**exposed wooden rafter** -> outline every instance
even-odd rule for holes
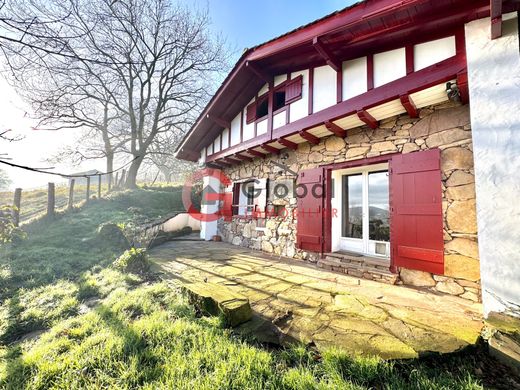
[[[241,161],[233,159],[234,158],[228,157],[224,157],[226,158],[221,159],[225,162],[231,165],[239,164]]]
[[[400,99],[401,103],[406,110],[408,114],[411,118],[416,118],[420,115],[419,114],[415,104],[409,94],[404,94],[400,96]]]
[[[245,65],[246,65],[247,70],[248,69],[255,74],[255,75],[266,83],[268,83],[271,81],[272,77],[259,68],[257,65],[250,61],[247,61]]]
[[[334,69],[336,72],[340,72],[342,69],[342,63],[328,48],[319,37],[313,37],[313,46],[330,67]]]
[[[263,153],[253,149],[248,149],[247,152],[248,153],[254,156],[262,158],[265,158],[266,154]]]
[[[299,130],[299,135],[310,143],[314,144],[315,145],[319,144],[320,140],[319,138],[312,134],[304,130],[300,131]]]
[[[230,165],[232,164],[227,163],[222,160],[217,160],[216,163],[221,166],[225,168],[228,167],[232,166]]]
[[[299,145],[293,142],[283,138],[279,138],[278,141],[278,142],[284,146],[293,150],[297,150],[298,146]]]
[[[329,131],[333,133],[337,136],[341,138],[345,138],[347,135],[347,131],[343,129],[339,126],[334,123],[329,121],[325,121],[324,124]]]
[[[254,160],[250,157],[242,155],[238,153],[237,153],[233,156],[243,161],[245,161],[250,162]]]
[[[502,0],[490,0],[490,6],[491,28],[491,39],[495,39],[501,37],[502,33]]]
[[[270,153],[274,154],[278,154],[280,153],[280,149],[278,149],[272,146],[268,145],[261,145],[261,148],[265,150]]]
[[[218,117],[208,114],[206,115],[207,119],[208,119],[212,121],[219,126],[223,128],[227,128],[230,129],[231,127],[231,126],[230,122]]]
[[[378,127],[378,121],[371,115],[365,110],[361,110],[357,111],[358,118],[370,127],[370,128],[375,129]]]

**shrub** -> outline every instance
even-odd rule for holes
[[[142,248],[131,248],[123,253],[113,264],[114,267],[124,272],[128,272],[137,274],[141,274],[146,272],[149,270],[150,266],[146,249]]]

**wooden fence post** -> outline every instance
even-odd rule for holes
[[[98,199],[101,199],[101,190],[102,180],[102,176],[100,175],[98,175]]]
[[[112,184],[112,173],[109,173],[108,176],[108,192],[112,191],[111,190]]]
[[[48,183],[48,193],[47,212],[47,216],[50,217],[54,217],[55,213],[55,184],[53,183]]]
[[[73,209],[74,201],[74,191],[75,179],[70,179],[69,191],[68,206],[68,210],[72,210]]]
[[[114,187],[116,187],[117,189],[119,182],[118,183],[119,178],[119,172],[116,172],[115,180],[114,183]]]
[[[19,219],[20,213],[21,201],[22,189],[20,188],[16,188],[15,191],[14,196],[14,200],[13,205],[14,207],[12,212],[13,222],[15,226],[19,226]]]
[[[89,202],[90,198],[90,176],[87,176],[86,179],[87,179],[86,192],[86,202]]]

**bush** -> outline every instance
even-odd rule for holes
[[[114,267],[124,272],[128,272],[136,274],[141,274],[146,272],[149,270],[150,266],[146,249],[142,248],[131,248],[123,253],[113,264]]]

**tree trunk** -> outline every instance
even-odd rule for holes
[[[108,173],[107,176],[106,180],[107,184],[111,185],[112,183],[113,174],[111,172],[113,171],[114,157],[114,153],[110,152],[107,152],[106,155],[106,172]]]
[[[125,184],[125,188],[127,188],[132,189],[137,188],[137,178],[138,172],[143,160],[143,159],[142,155],[140,157],[136,159],[131,163],[129,168],[128,171]]]

